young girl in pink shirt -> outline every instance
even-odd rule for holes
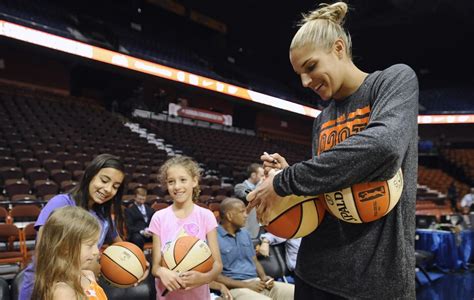
[[[222,265],[217,237],[217,224],[216,219],[212,212],[195,204],[193,200],[196,200],[200,192],[199,187],[200,172],[197,163],[187,156],[177,156],[166,161],[160,169],[160,177],[162,184],[166,186],[170,195],[173,200],[173,204],[166,208],[158,211],[153,215],[149,229],[153,234],[153,264],[152,273],[156,278],[157,299],[193,299],[206,300],[210,299],[209,283],[213,281],[222,270]],[[184,235],[194,236],[207,242],[211,250],[214,261],[212,269],[206,273],[191,271],[180,273],[168,269],[161,266],[161,253],[165,245]]]

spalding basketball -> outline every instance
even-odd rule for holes
[[[180,272],[190,271],[192,270],[204,273],[211,270],[214,262],[211,251],[206,242],[193,236],[181,236],[172,242],[165,245],[162,255],[162,265],[168,269]]]
[[[273,206],[269,215],[269,224],[264,228],[269,232],[277,236],[287,239],[303,237],[313,232],[319,225],[324,217],[325,211],[322,197],[318,196],[301,196],[292,195],[284,197]]]
[[[100,257],[101,273],[106,280],[113,285],[119,287],[128,287],[134,285],[143,275],[146,269],[146,259],[142,250],[134,244],[129,242],[119,242],[111,245],[104,250]]]
[[[389,213],[398,202],[400,198],[403,188],[403,176],[400,168],[393,178],[384,181],[356,184],[351,187],[342,190],[324,194],[326,207],[329,212],[336,217],[344,221],[352,223],[364,223],[377,220]]]

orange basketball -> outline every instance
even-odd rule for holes
[[[269,232],[277,236],[287,239],[303,237],[314,231],[319,225],[323,219],[325,212],[322,196],[301,196],[291,195],[285,197],[276,203],[272,208],[269,219],[269,224],[264,228]]]
[[[400,168],[393,178],[384,181],[356,184],[351,187],[342,190],[324,194],[326,207],[329,212],[336,217],[344,221],[352,223],[364,223],[377,220],[389,213],[398,202],[403,190],[403,176]]]
[[[183,272],[192,270],[205,273],[211,270],[214,262],[211,251],[206,242],[193,236],[183,236],[170,243],[166,244],[163,250],[162,261],[163,266],[171,270]]]
[[[143,275],[146,269],[146,259],[142,250],[134,244],[129,242],[119,242],[111,245],[104,250],[100,258],[101,272],[105,279],[114,286],[121,287],[129,287],[136,283]]]

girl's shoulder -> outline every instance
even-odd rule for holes
[[[37,230],[46,223],[47,220],[51,213],[56,209],[67,206],[76,206],[75,201],[71,198],[69,194],[59,194],[50,199],[46,205],[42,209],[35,223],[35,229]]]
[[[199,216],[204,218],[207,219],[215,219],[215,217],[213,213],[210,209],[202,207],[196,204],[194,204],[195,207],[193,211],[193,214],[199,215]]]
[[[194,208],[193,212],[195,213],[204,214],[202,213],[206,214],[209,210],[209,212],[211,211],[207,208],[201,207],[203,206],[197,205],[195,202],[194,204]]]
[[[162,209],[156,210],[153,214],[152,219],[162,218],[171,215],[169,214],[174,214],[172,210],[172,205],[170,205]]]
[[[58,194],[51,198],[46,205],[60,206],[72,205],[76,205],[75,201],[74,200],[70,194]]]
[[[77,296],[74,290],[71,286],[64,282],[55,282],[53,286],[53,299],[77,299]]]

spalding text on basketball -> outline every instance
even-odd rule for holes
[[[335,192],[334,195],[334,199],[339,212],[344,221],[348,221],[352,220],[354,221],[358,221],[349,211],[347,208],[345,203],[343,194],[340,192]]]

